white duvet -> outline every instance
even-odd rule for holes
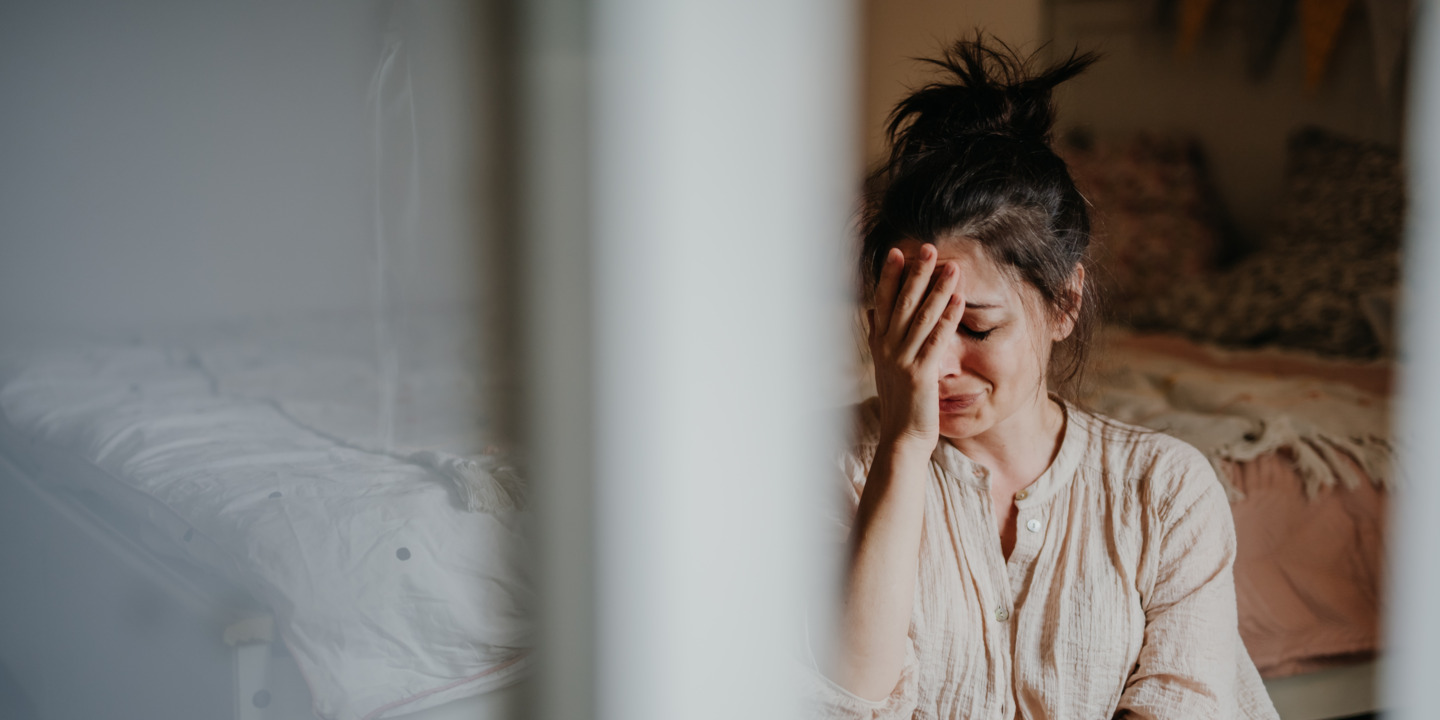
[[[411,712],[513,682],[525,667],[529,598],[518,486],[486,452],[484,391],[472,337],[458,324],[439,318],[409,324],[390,349],[378,351],[371,326],[340,323],[298,324],[281,333],[210,333],[180,342],[100,344],[45,351],[11,349],[0,357],[0,417],[10,448],[46,482],[83,485],[169,537],[193,559],[224,574],[273,609],[278,629],[310,685],[317,715],[338,720],[357,720]]]

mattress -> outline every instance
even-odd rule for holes
[[[338,720],[384,717],[412,712],[514,683],[526,669],[531,600],[521,508],[477,510],[472,486],[500,462],[488,462],[483,383],[477,382],[476,337],[463,316],[434,316],[380,332],[371,323],[339,321],[289,323],[283,327],[214,329],[159,341],[65,343],[46,347],[9,343],[0,358],[0,452],[55,490],[80,489],[146,528],[146,546],[211,569],[272,609],[279,633],[308,683],[317,715]]]

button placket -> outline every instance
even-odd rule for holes
[[[1044,528],[1044,510],[1036,502],[1026,503],[1019,502],[1029,497],[1029,491],[1022,489],[1015,494],[1017,509],[1015,546],[1006,564],[1011,598],[1018,598],[1021,593],[1030,568],[1038,556],[1043,539],[1041,533]]]

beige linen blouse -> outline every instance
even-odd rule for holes
[[[1114,717],[1177,719],[1278,718],[1239,635],[1232,567],[1235,556],[1235,535],[1227,499],[1208,462],[1196,449],[1172,437],[1109,421],[1066,405],[1066,427],[1059,452],[1047,472],[1015,496],[1018,513],[1016,544],[1006,562],[988,491],[988,471],[942,440],[933,454],[906,664],[893,694],[882,702],[862,699],[814,672],[812,691],[822,718],[1029,719],[1101,720]],[[873,398],[858,407],[858,433],[853,449],[842,457],[848,504],[840,520],[849,531],[876,447],[879,403]]]

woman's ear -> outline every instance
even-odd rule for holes
[[[1064,341],[1074,330],[1080,314],[1084,297],[1084,289],[1085,269],[1082,263],[1077,263],[1068,281],[1066,291],[1070,295],[1071,306],[1055,325],[1052,340],[1056,342]]]

